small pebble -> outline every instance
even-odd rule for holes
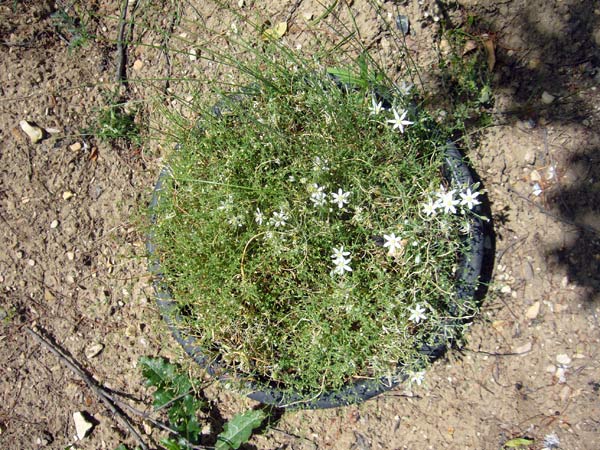
[[[566,381],[566,372],[565,368],[561,367],[558,367],[554,375],[556,379],[557,379],[559,384],[564,384]]]
[[[522,275],[525,280],[532,280],[534,277],[534,271],[532,266],[530,262],[526,261],[523,261],[522,266]]]
[[[52,302],[56,300],[56,298],[52,292],[48,289],[45,289],[44,293],[44,297],[45,301],[50,302]]]
[[[82,144],[78,142],[77,142],[70,145],[69,148],[71,151],[76,152],[82,149]]]
[[[29,259],[27,262],[28,265],[32,267],[35,266],[36,263],[35,262],[33,259]]]
[[[519,354],[523,354],[528,352],[531,351],[532,347],[532,343],[530,342],[528,342],[524,344],[516,347],[513,347],[513,353]]]
[[[70,251],[66,253],[67,259],[71,261],[75,260],[74,259],[74,253]]]
[[[549,105],[550,104],[555,100],[555,96],[554,96],[550,94],[546,91],[544,91],[541,97],[542,103]]]
[[[33,144],[37,143],[42,140],[44,134],[41,128],[27,121],[23,120],[19,124],[22,130],[27,134]]]
[[[561,390],[559,396],[560,399],[563,403],[570,399],[571,393],[571,388],[568,386],[564,386]]]
[[[50,228],[53,229],[57,228],[59,224],[58,220],[53,220],[50,225]]]
[[[136,71],[136,72],[141,70],[143,66],[143,62],[141,60],[137,59],[133,64],[133,70]]]
[[[526,314],[525,314],[527,318],[531,320],[535,319],[539,315],[540,307],[540,301],[536,302],[527,309]]]
[[[104,345],[100,343],[95,343],[90,346],[85,350],[85,354],[88,359],[94,358],[100,354],[104,348]]]
[[[527,150],[523,156],[523,159],[526,164],[531,165],[535,164],[536,159],[536,155],[534,151],[532,150]]]
[[[532,170],[529,176],[531,181],[533,182],[537,182],[541,181],[541,177],[540,173],[536,170]]]
[[[153,430],[152,427],[149,422],[144,420],[142,423],[143,430],[146,435],[151,435]]]
[[[512,291],[510,287],[511,286],[505,285],[501,287],[501,293],[510,294]]]
[[[564,354],[560,354],[556,356],[556,361],[560,364],[564,366],[566,366],[570,364],[571,363],[571,359],[568,355]]]
[[[74,194],[70,191],[64,191],[62,195],[63,200],[68,200],[74,196]]]

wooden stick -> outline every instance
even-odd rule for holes
[[[91,377],[81,368],[79,364],[61,349],[50,341],[37,332],[27,326],[25,330],[39,343],[45,347],[59,359],[62,363],[68,367],[85,382],[90,389],[102,400],[119,420],[123,426],[129,430],[138,443],[142,450],[149,450],[141,436],[131,423],[126,415],[120,409],[116,407],[110,395],[96,380]]]
[[[123,41],[124,41],[126,22],[128,4],[128,0],[123,0],[122,4],[121,11],[118,35],[117,40],[117,60],[116,81],[123,83],[126,81],[126,46]]]

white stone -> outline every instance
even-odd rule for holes
[[[525,313],[526,317],[527,318],[531,320],[536,319],[538,315],[540,310],[540,301],[536,302],[527,309],[526,314]]]
[[[564,366],[566,366],[570,364],[571,363],[571,359],[568,355],[564,354],[558,354],[556,357],[556,361],[560,364]]]
[[[78,411],[73,414],[73,418],[75,425],[77,438],[80,440],[84,439],[89,433],[93,427],[93,425],[83,414],[83,413]]]
[[[42,140],[43,136],[43,131],[39,126],[33,125],[27,121],[23,120],[19,124],[22,130],[27,134],[31,141],[34,144]]]
[[[557,379],[559,384],[564,384],[566,381],[566,370],[562,367],[558,367],[554,375],[556,379]]]
[[[98,355],[103,351],[104,345],[100,343],[95,343],[90,346],[85,350],[85,354],[88,359],[90,359]]]

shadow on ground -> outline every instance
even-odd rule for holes
[[[594,118],[598,96],[593,90],[582,92],[578,86],[600,86],[600,16],[597,2],[593,0],[555,2],[554,8],[543,9],[556,15],[546,22],[536,2],[524,2],[520,12],[511,23],[510,29],[494,30],[494,24],[511,22],[502,17],[497,23],[494,14],[488,10],[480,15],[493,26],[488,32],[497,37],[497,75],[494,88],[509,92],[511,97],[504,119],[509,123],[524,121],[534,129],[548,125],[568,125],[578,133],[581,146],[575,153],[559,149],[555,154],[555,162],[549,159],[547,138],[544,147],[536,155],[536,166],[549,167],[556,163],[555,182],[545,184],[538,204],[542,212],[563,222],[567,227],[565,241],[561,244],[544,250],[549,270],[565,269],[570,282],[585,288],[587,303],[600,300],[600,131],[596,128],[598,117]],[[503,45],[504,35],[517,33],[524,48],[509,48]],[[540,101],[544,92],[551,94],[555,99],[548,104]],[[562,28],[549,28],[546,23],[556,23],[556,17],[561,18]],[[543,237],[545,230],[536,230]],[[530,208],[537,208],[531,201]]]

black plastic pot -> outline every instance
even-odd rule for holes
[[[250,398],[260,402],[282,408],[304,408],[311,409],[336,407],[364,401],[394,387],[405,380],[409,376],[400,369],[392,381],[385,378],[377,380],[360,380],[348,385],[340,391],[326,392],[308,400],[300,395],[289,394],[275,387],[266,388],[250,382],[246,383]],[[152,232],[147,236],[147,250],[150,256],[149,270],[154,276],[154,286],[157,304],[163,317],[175,338],[189,355],[213,377],[222,380],[231,380],[236,378],[235,374],[230,373],[217,361],[208,359],[194,337],[188,335],[178,326],[182,320],[177,311],[177,306],[162,278],[159,263],[154,259],[155,249]],[[465,302],[473,300],[481,271],[484,251],[484,234],[482,221],[472,215],[470,231],[466,237],[470,242],[467,252],[459,256],[459,266],[457,274],[457,302]],[[470,186],[474,184],[472,174],[454,144],[447,145],[444,169],[445,177],[455,185]],[[447,351],[447,342],[440,336],[440,345],[423,345],[419,351],[434,361]],[[150,205],[151,210],[159,203],[164,180],[168,175],[167,169],[163,169],[156,184]],[[455,315],[451,305],[449,314]],[[479,209],[474,210],[479,213]]]

